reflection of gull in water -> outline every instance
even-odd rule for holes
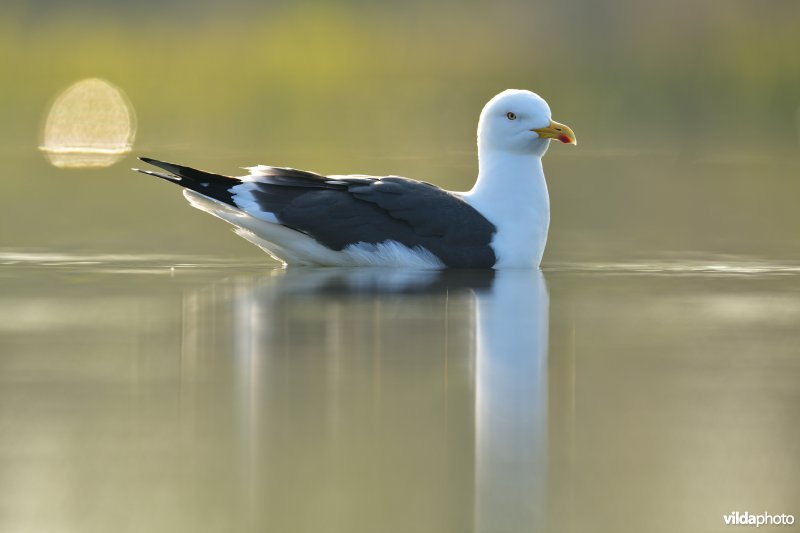
[[[309,483],[302,492],[326,498],[348,486],[344,499],[387,504],[384,515],[425,500],[457,508],[458,530],[494,531],[521,531],[543,523],[547,426],[547,349],[548,297],[543,275],[537,271],[394,271],[387,269],[294,269],[234,286],[233,292],[216,289],[208,292],[232,305],[231,320],[220,320],[219,305],[203,306],[216,309],[213,321],[203,318],[198,324],[231,324],[235,371],[237,443],[250,515],[281,514],[273,495],[285,484]],[[288,481],[270,467],[276,456],[320,473]],[[438,446],[416,446],[419,440],[405,431],[424,428],[426,441],[447,443],[446,452]],[[411,473],[420,484],[413,495],[393,481]],[[439,402],[457,391],[462,391],[443,413]],[[301,497],[282,488],[279,502]],[[370,530],[365,523],[351,523],[351,531]],[[459,479],[473,480],[474,485],[452,482],[455,470]],[[375,469],[377,478],[362,478],[365,469]],[[461,318],[442,321],[449,311]],[[383,456],[407,462],[385,463]],[[305,439],[308,434],[316,435],[313,444]],[[435,375],[444,370],[443,382]],[[460,324],[448,330],[447,323]]]
[[[278,289],[282,295],[301,294],[328,294],[332,293],[353,294],[423,293],[434,294],[456,289],[480,289],[489,287],[495,275],[494,270],[455,270],[445,271],[410,269],[374,268],[370,269],[356,268],[302,268],[285,271]]]
[[[490,291],[478,293],[476,371],[476,510],[476,532],[513,532],[538,530],[544,526],[547,448],[547,372],[549,305],[546,284],[541,272],[511,270],[499,272]]]

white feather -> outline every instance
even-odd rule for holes
[[[352,244],[343,249],[342,253],[348,257],[351,265],[380,266],[393,266],[423,269],[440,269],[445,268],[445,264],[435,255],[426,249],[420,246],[409,248],[402,244],[392,240],[388,240],[377,244],[363,243]]]
[[[245,182],[231,188],[231,195],[234,201],[239,207],[243,211],[259,219],[275,224],[280,224],[275,214],[271,212],[263,210],[258,203],[253,193],[255,186],[250,182]]]
[[[465,201],[484,215],[497,229],[491,244],[496,256],[495,268],[536,268],[540,264],[546,244],[550,217],[549,197],[540,158],[528,155],[504,154],[495,154],[481,160],[479,179],[472,190],[462,195]]]

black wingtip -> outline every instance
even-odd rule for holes
[[[179,183],[181,180],[181,178],[176,176],[164,173],[136,168],[132,168],[132,170],[147,175],[156,177],[175,183]]]
[[[184,166],[165,162],[150,158],[139,156],[139,160],[162,169],[167,172],[149,170],[133,169],[139,172],[160,178],[197,192],[203,195],[236,207],[232,197],[231,188],[242,183],[239,179],[207,172]]]

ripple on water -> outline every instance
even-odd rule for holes
[[[36,267],[47,268],[61,268],[94,272],[136,274],[171,274],[178,270],[195,270],[229,268],[246,269],[258,268],[262,269],[271,267],[269,263],[263,262],[223,259],[213,257],[158,254],[72,254],[52,252],[0,251],[0,266]]]
[[[283,268],[268,261],[233,259],[205,256],[157,254],[73,254],[54,252],[38,252],[7,250],[0,252],[0,265],[11,266],[58,267],[133,274],[142,273],[169,273],[179,269],[246,269],[273,270]],[[706,260],[695,258],[688,260],[677,259],[644,261],[598,262],[568,262],[547,264],[541,268],[546,273],[563,273],[613,275],[636,275],[757,276],[800,275],[800,264],[787,262],[727,256],[723,258],[713,257]],[[318,271],[323,270],[331,272],[337,269],[310,269]]]
[[[620,262],[586,262],[556,263],[542,267],[545,272],[555,272],[620,275],[715,275],[748,276],[795,275],[800,274],[800,265],[794,263],[727,257],[723,260],[712,258],[706,260],[700,259],[682,260],[678,259],[668,260]]]

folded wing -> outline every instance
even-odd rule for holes
[[[495,231],[495,226],[457,195],[428,183],[400,177],[344,176],[326,176],[289,168],[260,166],[251,168],[251,176],[235,178],[148,159],[142,159],[171,173],[147,172],[234,207],[258,219],[282,225],[309,236],[331,250],[339,251],[359,243],[376,244],[393,241],[412,249],[424,248],[452,267],[491,267],[496,261],[490,244]]]

